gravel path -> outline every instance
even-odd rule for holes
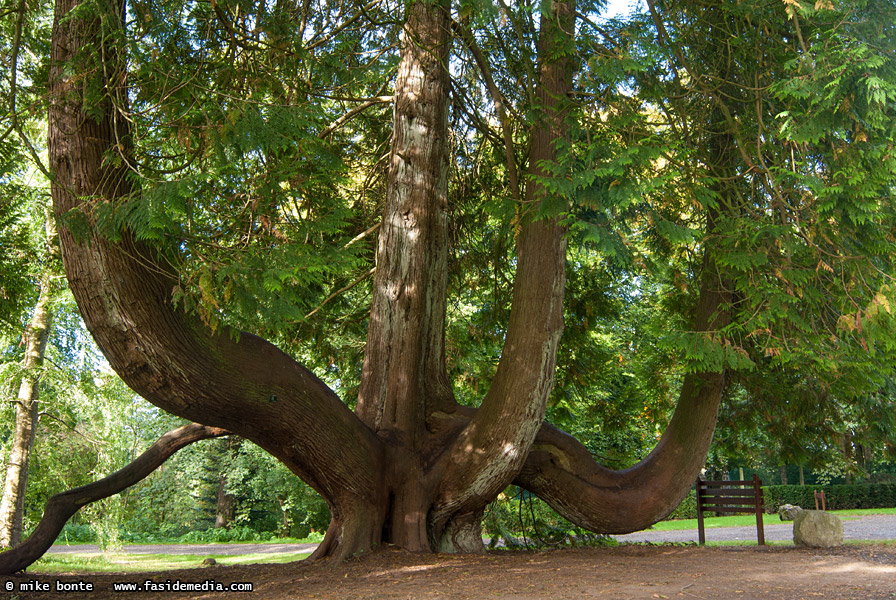
[[[317,544],[274,544],[193,544],[171,545],[127,545],[121,551],[132,554],[153,554],[238,555],[260,553],[284,553],[311,552]],[[843,518],[845,540],[896,540],[896,515],[870,515],[868,516]],[[663,531],[647,530],[631,534],[614,536],[619,542],[681,543],[698,541],[697,528],[690,530]],[[706,530],[706,541],[756,541],[756,525],[749,527],[711,527]],[[769,541],[791,541],[793,536],[792,523],[779,521],[775,515],[766,515],[764,519],[765,538]],[[52,546],[48,553],[57,554],[85,553],[92,554],[102,554],[97,545]]]
[[[896,540],[896,515],[869,515],[860,517],[842,517],[845,540]],[[648,530],[630,534],[612,536],[620,542],[650,542],[654,543],[671,542],[698,542],[698,532],[695,528],[691,530],[662,531]],[[756,541],[757,537],[756,526],[747,527],[707,527],[706,532],[706,542],[721,541]],[[764,515],[764,533],[767,541],[793,541],[793,522],[781,522],[776,515]]]

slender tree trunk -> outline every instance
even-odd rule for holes
[[[288,536],[291,528],[291,524],[289,516],[289,512],[286,506],[285,500],[283,498],[277,497],[281,512],[281,521],[280,534],[282,538]]]
[[[227,492],[227,472],[221,462],[228,463],[228,459],[232,456],[234,449],[239,447],[240,443],[240,439],[234,436],[230,436],[225,443],[223,451],[219,449],[219,452],[223,452],[223,460],[216,461],[216,465],[220,472],[216,500],[215,528],[223,528],[228,529],[231,525],[234,515],[236,498]]]
[[[852,484],[854,467],[854,448],[853,443],[854,437],[851,430],[847,430],[841,437],[841,444],[844,460],[846,466],[845,475],[844,474],[846,484]]]
[[[528,179],[524,206],[520,207],[522,224],[517,242],[518,261],[507,333],[496,375],[479,409],[450,449],[447,467],[431,517],[435,534],[442,551],[482,551],[481,515],[488,502],[510,483],[522,468],[542,421],[552,385],[558,347],[563,328],[563,306],[566,260],[566,231],[547,206],[566,207],[566,200],[554,198],[541,180],[550,176],[545,167],[562,161],[557,152],[557,145],[568,136],[564,118],[572,85],[575,18],[575,1],[563,0],[546,3],[541,18],[538,46],[537,119],[530,136]]]
[[[39,385],[52,315],[51,303],[54,293],[51,269],[47,264],[40,276],[39,295],[32,317],[23,335],[25,354],[20,385],[17,396],[15,426],[9,459],[7,465],[3,493],[0,503],[0,547],[15,547],[21,542],[23,532],[24,504],[27,486],[29,459],[34,443],[38,419],[39,397]],[[52,218],[48,213],[45,222],[48,251],[48,263],[59,253],[54,250],[57,244]]]
[[[216,501],[216,511],[214,527],[219,528],[229,529],[234,516],[234,497],[226,492],[227,477],[223,473],[219,478],[219,482]]]

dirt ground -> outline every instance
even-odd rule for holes
[[[841,600],[896,599],[896,545],[851,545],[833,549],[746,546],[705,548],[691,545],[623,545],[609,548],[585,548],[538,552],[495,552],[484,556],[418,555],[386,548],[341,564],[303,562],[277,565],[212,566],[199,569],[123,575],[105,574],[72,576],[28,575],[0,578],[0,597],[15,600],[30,598],[160,599],[165,598],[246,598],[272,600],[314,599],[318,600],[417,599],[461,600],[490,598],[551,600],[589,598],[625,599],[684,598],[756,600],[836,599]],[[235,583],[250,583],[253,591],[244,593],[178,589],[189,583],[207,587],[225,586]],[[115,592],[114,583],[129,583],[148,587],[147,582],[155,584],[157,592]],[[93,591],[56,591],[92,585]],[[31,592],[36,582],[51,589]]]

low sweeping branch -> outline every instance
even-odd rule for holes
[[[98,481],[54,495],[47,502],[42,519],[30,537],[20,545],[0,554],[0,574],[12,574],[23,570],[40,558],[50,547],[56,539],[67,521],[82,507],[120,492],[142,480],[154,471],[179,449],[199,440],[229,435],[228,430],[192,423],[165,433],[147,450],[125,467]]]

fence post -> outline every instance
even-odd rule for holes
[[[705,534],[703,514],[703,496],[702,491],[703,483],[699,477],[696,482],[695,492],[697,507],[698,533],[699,545],[705,545]]]
[[[761,487],[761,481],[755,473],[753,479],[754,493],[754,497],[756,509],[757,534],[758,538],[758,545],[765,545],[763,517],[764,507],[764,496]]]

